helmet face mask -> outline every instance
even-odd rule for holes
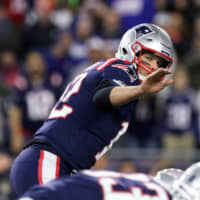
[[[155,180],[168,190],[170,190],[172,186],[173,183],[180,178],[180,177],[184,172],[183,170],[175,168],[167,168],[169,169],[164,169],[157,172],[156,176],[154,178]]]
[[[120,59],[129,64],[133,64],[134,62],[137,66],[136,68],[137,72],[141,66],[148,74],[149,74],[153,72],[154,70],[148,65],[144,63],[142,63],[141,56],[145,50],[162,58],[164,60],[162,68],[170,68],[171,65],[173,61],[173,45],[171,40],[168,34],[162,29],[152,24],[141,24],[139,25],[134,27],[128,30],[123,36],[117,51],[116,53],[116,57]]]
[[[200,198],[200,162],[197,162],[189,167],[186,171],[180,170],[182,169],[171,168],[162,170],[158,172],[154,178],[158,183],[167,189],[172,196],[173,200],[199,200]]]
[[[187,169],[177,181],[175,181],[172,187],[172,195],[175,197],[172,199],[177,200],[183,200],[181,199],[188,200],[199,200],[200,198],[200,162],[193,164],[192,166]]]

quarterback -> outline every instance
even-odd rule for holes
[[[49,117],[41,127],[34,135],[33,141],[26,145],[23,151],[17,157],[12,167],[10,176],[11,186],[14,193],[17,197],[22,194],[34,184],[43,184],[57,178],[71,173],[76,170],[87,169],[91,168],[98,159],[109,150],[112,146],[128,129],[132,114],[138,99],[142,96],[158,92],[167,86],[172,83],[173,79],[163,79],[166,75],[170,74],[169,68],[173,61],[173,44],[168,34],[162,29],[152,24],[141,24],[132,28],[125,33],[120,43],[115,57],[95,63],[73,79],[67,86],[64,92],[50,113]]]

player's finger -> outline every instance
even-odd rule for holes
[[[163,81],[164,86],[167,86],[172,84],[173,83],[173,79],[170,79],[166,80],[164,83]]]
[[[161,68],[160,70],[159,68],[158,74],[163,75],[161,76],[171,74],[171,72],[167,69],[165,69]]]
[[[171,74],[170,70],[169,72],[168,69],[160,68],[158,69],[152,73],[152,76],[159,77],[165,76],[166,75]]]
[[[169,74],[169,72],[165,70],[160,68],[160,69],[157,70],[150,75],[150,79],[154,80],[152,81],[156,81],[156,82],[161,80],[161,78],[162,80],[164,76],[168,74]]]
[[[164,71],[163,71],[165,75],[166,75],[173,73],[168,70],[169,69],[164,69]]]

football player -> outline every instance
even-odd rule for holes
[[[160,171],[155,177],[145,174],[135,173],[119,173],[111,171],[94,171],[84,170],[71,177],[63,177],[41,186],[39,185],[33,187],[24,194],[19,200],[45,200],[43,199],[52,200],[66,200],[70,199],[77,200],[83,199],[90,200],[156,200],[197,200],[200,198],[199,181],[200,163],[196,163],[187,169],[185,172],[179,169],[167,169]]]
[[[115,57],[104,61],[100,61],[91,66],[73,79],[67,86],[61,97],[52,110],[48,118],[41,128],[35,133],[33,141],[26,146],[16,159],[12,167],[10,177],[11,185],[13,193],[17,196],[21,195],[30,187],[35,184],[42,184],[67,174],[71,174],[74,170],[87,169],[91,168],[97,160],[111,148],[113,144],[127,131],[132,114],[139,97],[158,92],[173,82],[172,78],[164,79],[166,75],[170,74],[169,68],[173,60],[173,44],[168,34],[162,29],[152,24],[141,24],[132,28],[125,33],[120,43]]]

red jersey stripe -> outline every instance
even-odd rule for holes
[[[107,60],[96,68],[98,70],[102,70],[107,66],[111,64],[113,62],[120,59],[116,58],[111,58]]]

